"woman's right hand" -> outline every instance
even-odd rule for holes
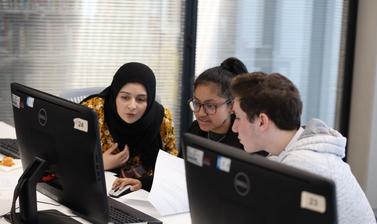
[[[127,145],[125,145],[124,150],[114,154],[114,151],[118,148],[118,144],[116,143],[114,143],[108,150],[103,153],[103,158],[104,168],[105,170],[109,170],[117,168],[122,166],[125,165],[129,158],[129,149]]]
[[[127,185],[131,185],[131,191],[135,191],[141,189],[142,185],[141,181],[137,179],[131,178],[118,178],[113,182],[112,189],[114,189],[121,188],[126,186]]]

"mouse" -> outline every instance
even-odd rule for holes
[[[117,188],[110,190],[109,195],[110,196],[116,198],[120,197],[131,192],[131,185],[127,185],[121,188]]]

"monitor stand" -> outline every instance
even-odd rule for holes
[[[37,211],[36,189],[36,185],[41,178],[47,166],[45,161],[41,158],[35,157],[35,160],[25,169],[23,173],[19,179],[14,192],[12,206],[10,214],[10,219],[12,223],[36,223],[40,224],[45,223],[81,223],[68,216],[56,210]],[[15,212],[16,208],[15,207],[17,198],[19,198],[20,213]]]

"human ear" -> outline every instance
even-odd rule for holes
[[[226,108],[229,114],[230,115],[234,113],[233,110],[233,102],[230,102],[226,103]]]
[[[269,120],[270,122],[268,115],[264,113],[260,113],[258,117],[258,125],[262,130],[266,130],[267,129],[269,125]]]

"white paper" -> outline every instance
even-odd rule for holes
[[[10,192],[4,192],[0,191],[0,216],[2,216],[10,212],[12,203],[13,192],[9,191]]]
[[[19,177],[22,173],[22,169],[18,170],[14,170],[9,172],[1,171],[0,169],[0,216],[5,214],[9,212],[10,211],[13,197],[13,192],[18,182]]]
[[[105,171],[104,173],[106,184],[106,188],[107,194],[107,196],[109,192],[112,188],[112,186],[113,182],[118,178],[114,175],[117,175],[114,173],[109,171]]]
[[[17,178],[13,177],[10,175],[5,175],[4,173],[0,172],[0,192],[0,196],[2,195],[1,193],[4,192],[13,192],[13,191],[16,186],[18,182],[18,176]]]
[[[16,137],[15,128],[9,125],[4,122],[0,121],[0,137],[3,138],[9,138],[16,139]]]
[[[185,170],[184,164],[184,160],[161,150],[160,150],[158,154],[154,173],[154,177],[152,187],[148,198],[149,200],[162,216],[172,215],[180,213],[189,212],[188,196],[187,192]]]

